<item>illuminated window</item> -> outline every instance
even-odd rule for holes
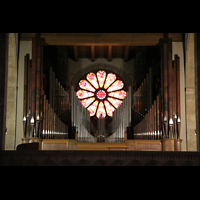
[[[88,80],[81,80],[79,83],[79,89],[76,93],[77,97],[79,98],[82,105],[89,110],[90,114],[90,116],[95,116],[95,114],[98,119],[101,116],[106,117],[106,115],[110,116],[110,118],[113,114],[114,110],[118,108],[122,103],[122,101],[126,96],[126,91],[123,90],[124,86],[124,85],[123,81],[119,80],[118,80],[116,75],[112,73],[108,73],[108,75],[105,71],[101,70],[96,73],[91,73],[87,74],[86,79]]]

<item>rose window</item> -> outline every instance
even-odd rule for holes
[[[108,75],[105,71],[101,70],[96,73],[91,73],[87,74],[86,79],[87,80],[81,80],[79,83],[79,88],[77,92],[76,93],[77,97],[79,98],[82,105],[86,108],[87,108],[90,113],[90,116],[95,116],[95,114],[98,119],[101,116],[106,117],[106,115],[110,116],[110,118],[113,114],[114,110],[118,108],[122,103],[123,100],[126,96],[126,92],[124,89],[123,91],[124,85],[123,81],[117,79],[117,76],[113,73],[108,73]]]

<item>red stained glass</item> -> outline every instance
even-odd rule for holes
[[[112,73],[109,73],[107,76],[104,87],[106,90],[116,79],[116,75]]]
[[[115,109],[109,102],[105,100],[104,102],[106,109],[107,115],[111,117],[112,116]]]
[[[80,101],[82,105],[86,108],[87,108],[90,113],[90,116],[95,116],[95,113],[98,119],[101,115],[105,118],[106,114],[111,117],[113,114],[114,110],[118,108],[121,105],[122,101],[126,96],[126,91],[120,89],[124,88],[124,84],[121,80],[117,80],[116,81],[117,77],[116,75],[112,73],[106,74],[106,72],[102,70],[101,70],[96,73],[97,74],[91,73],[87,74],[86,79],[88,80],[81,80],[79,83],[79,87],[84,90],[78,90],[76,94],[77,95],[79,99],[84,99]],[[101,88],[100,90],[98,89]]]
[[[102,100],[103,99],[106,97],[106,92],[103,90],[99,90],[97,93],[97,98]]]
[[[102,114],[102,117],[105,117],[106,115],[106,113],[103,102],[100,102],[98,107],[96,115],[98,119]]]
[[[99,87],[96,76],[94,73],[89,73],[86,78],[87,78],[87,79],[97,90]]]
[[[85,91],[83,90],[78,90],[76,94],[77,95],[79,99],[81,99],[89,97],[94,96],[94,93]]]
[[[110,92],[117,90],[118,90],[122,89],[124,85],[122,81],[118,80],[116,81],[109,87],[107,91]]]
[[[123,90],[118,91],[109,93],[109,96],[121,99],[124,99],[126,96],[126,92]]]
[[[106,72],[104,71],[99,71],[98,73],[97,71],[97,76],[99,83],[100,88],[102,88],[104,83],[104,81],[106,77]]]
[[[90,116],[94,116],[99,102],[97,99],[93,104],[88,107],[89,113],[90,111]]]
[[[109,97],[107,98],[112,104],[113,106],[114,104],[115,108],[117,108],[121,105],[122,101],[120,100]]]
[[[95,92],[95,89],[91,86],[89,82],[85,80],[81,80],[79,84],[80,88],[93,92]]]
[[[86,108],[96,99],[93,97],[92,98],[86,99],[81,101],[81,104]]]

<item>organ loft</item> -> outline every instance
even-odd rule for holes
[[[199,67],[200,35],[196,33],[4,33],[0,33],[1,79],[1,108],[0,153],[0,165],[199,165],[199,98]],[[60,159],[53,159],[60,154]],[[90,157],[91,152],[97,156]],[[179,162],[175,159],[180,155]],[[88,154],[88,160],[83,156]],[[163,156],[160,161],[158,155]],[[39,158],[38,154],[45,156]],[[19,155],[24,155],[22,160]],[[142,156],[146,155],[146,161]],[[28,157],[31,153],[32,157]]]

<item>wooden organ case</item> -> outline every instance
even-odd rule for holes
[[[32,40],[32,61],[28,53],[25,57],[24,66],[24,97],[23,120],[23,134],[22,143],[39,143],[39,150],[109,150],[113,149],[118,150],[153,151],[181,151],[180,126],[181,121],[180,116],[180,58],[175,54],[175,60],[172,60],[172,39],[164,39],[161,48],[161,68],[160,79],[161,77],[159,92],[155,100],[152,100],[152,96],[149,91],[151,91],[152,82],[151,69],[139,88],[135,92],[130,92],[126,107],[132,109],[132,113],[127,111],[128,115],[127,119],[134,120],[134,123],[125,123],[125,128],[121,127],[120,135],[123,135],[123,140],[118,143],[106,142],[108,143],[96,143],[95,137],[91,136],[86,129],[83,133],[84,127],[79,124],[79,119],[81,115],[77,115],[74,111],[70,110],[70,97],[74,102],[73,106],[71,103],[71,109],[75,109],[75,104],[77,105],[76,110],[80,110],[89,122],[89,114],[82,108],[80,103],[72,91],[70,95],[55,76],[51,67],[49,70],[49,95],[45,94],[43,86],[43,47],[40,42],[42,38],[34,37]],[[82,134],[93,142],[78,142],[84,139],[81,135]],[[116,112],[118,116],[124,111],[122,107]],[[64,119],[67,115],[69,124]],[[127,137],[127,129],[129,137]]]

